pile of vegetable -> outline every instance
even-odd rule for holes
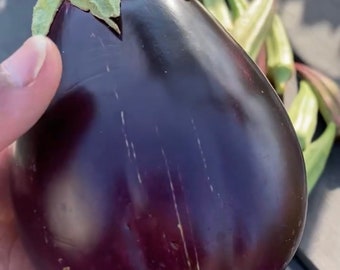
[[[236,1],[156,0],[39,0],[34,8],[32,33],[48,35],[62,52],[63,74],[60,86],[50,106],[35,126],[16,142],[11,184],[14,207],[22,241],[37,270],[150,270],[157,269],[180,270],[280,270],[286,267],[296,252],[302,236],[306,216],[308,191],[312,189],[323,170],[337,133],[338,87],[327,77],[300,63],[295,63],[289,42],[272,0]],[[314,138],[319,110],[328,124],[320,137]],[[286,86],[297,75],[300,88],[295,91]]]
[[[282,100],[293,124],[303,153],[306,167],[308,192],[311,192],[323,172],[334,143],[340,131],[340,90],[338,85],[330,78],[308,65],[295,61],[292,49],[283,23],[276,9],[275,0],[201,0],[205,6],[218,21],[239,43],[248,54],[257,64],[270,81]],[[326,128],[321,135],[316,136],[316,130],[319,112],[326,124]]]

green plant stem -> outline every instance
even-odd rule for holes
[[[267,59],[268,71],[268,75],[269,79],[274,83],[274,87],[279,94],[283,94],[286,84],[291,77],[293,73],[294,67],[294,62],[292,49],[285,29],[279,15],[275,14],[273,20],[272,26],[270,31],[266,39]]]
[[[229,9],[225,1],[226,0],[202,0],[202,2],[207,9],[217,20],[226,30],[231,30],[232,28],[232,21]]]
[[[273,0],[255,0],[250,3],[248,8],[238,17],[234,23],[234,26],[231,33],[234,38],[243,48],[252,59],[255,60],[266,37],[270,29],[274,15],[274,9]]]
[[[303,151],[303,156],[305,161],[307,180],[308,194],[312,191],[314,187],[324,170],[332,148],[336,134],[336,125],[332,122],[330,122],[323,133]]]
[[[231,15],[234,21],[240,17],[248,7],[248,3],[249,4],[247,0],[227,0],[228,3],[230,7]]]
[[[337,131],[337,136],[340,136],[340,91],[339,87],[333,80],[321,73],[310,67],[300,63],[295,63],[295,66],[299,74],[313,86],[313,90],[318,100],[321,114],[327,123],[332,122],[336,123]]]
[[[292,104],[288,110],[288,114],[291,120],[298,138],[300,145],[303,150],[306,149],[311,142],[316,129],[317,124],[318,108],[318,102],[316,97],[313,92],[312,87],[307,81],[301,80],[299,90],[297,95],[293,101]]]

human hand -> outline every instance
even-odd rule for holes
[[[35,36],[30,38],[10,57],[0,64],[0,270],[33,270],[33,269],[24,251],[16,230],[13,211],[9,193],[9,167],[11,155],[10,146],[15,140],[32,127],[44,112],[52,99],[60,82],[62,65],[59,51],[52,41],[45,37],[39,36]]]

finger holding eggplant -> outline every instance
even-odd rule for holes
[[[43,36],[37,36],[28,39],[11,55],[0,64],[0,178],[0,269],[28,270],[32,270],[33,267],[24,249],[15,224],[14,213],[9,191],[12,154],[15,140],[26,132],[37,122],[48,106],[52,99],[57,89],[61,75],[61,59],[59,51],[53,42],[49,39]]]

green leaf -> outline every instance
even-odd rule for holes
[[[47,35],[49,31],[51,25],[58,10],[58,9],[63,1],[64,0],[38,0],[36,4],[33,9],[33,16],[31,29],[33,35]]]
[[[112,19],[120,16],[120,8],[121,0],[70,0],[71,4],[86,12],[88,11],[94,16],[103,21],[114,30],[120,35],[120,30],[118,26]],[[32,34],[35,35],[39,34],[43,35],[47,35],[58,9],[64,0],[38,0],[33,10],[32,29]]]
[[[118,26],[112,19],[120,16],[120,6],[121,0],[71,0],[70,2],[75,6],[85,11],[89,11],[92,15],[102,20],[112,28],[118,33],[120,34],[120,30]]]

